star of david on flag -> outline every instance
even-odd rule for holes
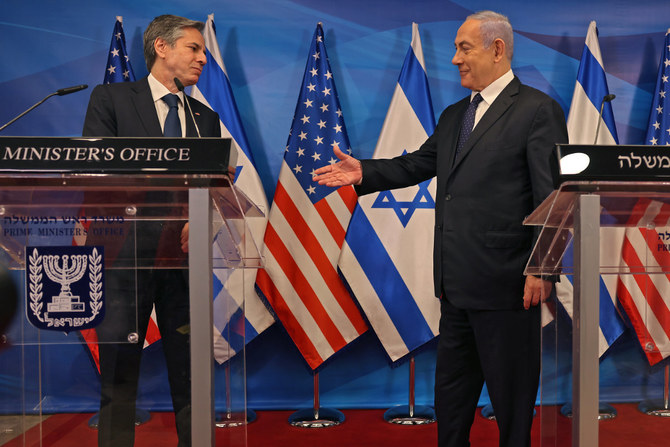
[[[352,292],[358,301],[391,361],[396,361],[432,339],[438,334],[440,309],[439,300],[434,296],[432,255],[436,179],[431,179],[418,185],[361,197],[352,217],[338,265]],[[412,26],[412,39],[372,158],[392,158],[406,153],[405,147],[416,151],[434,130],[435,122],[423,56],[418,26],[415,22]]]
[[[434,210],[435,206],[434,198],[428,186],[432,183],[432,179],[418,184],[418,190],[415,196],[410,200],[399,200],[394,196],[393,191],[383,191],[379,192],[371,208],[381,208],[392,209],[404,227],[406,227],[417,209],[429,209]],[[408,152],[403,149],[403,155]]]
[[[318,24],[314,33],[271,210],[264,241],[265,268],[258,272],[257,285],[271,306],[311,368],[316,369],[335,353],[367,330],[367,325],[337,272],[336,267],[348,224],[357,199],[353,186],[334,188],[316,184],[312,179],[315,169],[338,161],[333,153],[334,146],[350,153],[350,146],[326,50],[322,25]]]

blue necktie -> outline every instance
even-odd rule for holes
[[[457,156],[466,143],[469,138],[474,126],[475,116],[476,110],[479,104],[483,99],[481,95],[478,92],[473,98],[471,102],[465,112],[461,126],[459,137],[456,150],[456,156]]]
[[[179,100],[177,95],[173,94],[168,94],[161,98],[169,107],[169,110],[165,120],[163,133],[164,137],[182,137],[182,132],[180,119],[178,113],[178,106]]]

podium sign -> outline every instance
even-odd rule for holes
[[[226,364],[226,372],[214,370],[213,360],[212,274],[216,268],[227,271],[217,277],[235,277],[232,272],[261,267],[261,259],[247,222],[263,214],[235,188],[231,176],[230,141],[225,139],[55,138],[6,138],[0,140],[0,260],[12,271],[17,284],[23,286],[20,309],[3,338],[0,354],[0,375],[10,379],[0,389],[0,413],[21,415],[16,425],[3,430],[16,433],[27,444],[49,435],[47,425],[36,431],[25,428],[27,417],[61,413],[94,414],[100,407],[100,391],[96,367],[88,358],[96,358],[98,347],[133,345],[149,330],[137,320],[151,304],[150,290],[162,290],[157,294],[181,296],[175,284],[185,284],[182,316],[191,315],[177,331],[189,337],[190,355],[192,445],[214,445],[214,411],[217,405],[244,414],[246,410],[244,350]],[[244,289],[231,280],[222,287],[231,289],[217,306],[225,315],[217,315],[217,324],[230,317],[228,327],[236,327],[235,340],[244,339],[243,325],[238,329],[240,314],[244,318]],[[170,394],[143,401],[141,388],[138,407],[154,411],[172,411]],[[150,367],[140,383],[164,372]],[[242,439],[236,440],[246,445],[246,431],[235,431]],[[160,432],[174,432],[174,426],[158,426]],[[63,430],[60,436],[80,436]]]

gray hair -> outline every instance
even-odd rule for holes
[[[150,72],[156,59],[156,53],[154,43],[157,38],[162,38],[173,48],[178,39],[182,37],[184,28],[194,28],[201,32],[204,28],[205,24],[199,21],[194,21],[186,18],[173,15],[162,15],[153,19],[145,31],[143,36],[144,56],[147,68]]]
[[[514,43],[513,30],[508,18],[501,14],[487,10],[485,11],[480,11],[468,16],[466,20],[476,20],[480,21],[480,30],[484,47],[487,48],[498,38],[504,42],[507,50],[507,56],[510,61],[512,60]]]

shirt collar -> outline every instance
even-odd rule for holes
[[[485,88],[480,92],[473,91],[471,94],[471,100],[478,93],[480,93],[484,101],[489,105],[493,103],[497,97],[504,89],[514,78],[513,72],[510,68],[510,70],[494,81]]]
[[[161,100],[163,96],[171,93],[168,88],[161,83],[150,73],[148,76],[148,81],[153,100],[155,102]],[[183,103],[183,92],[180,91],[175,94],[179,97],[180,102]]]

